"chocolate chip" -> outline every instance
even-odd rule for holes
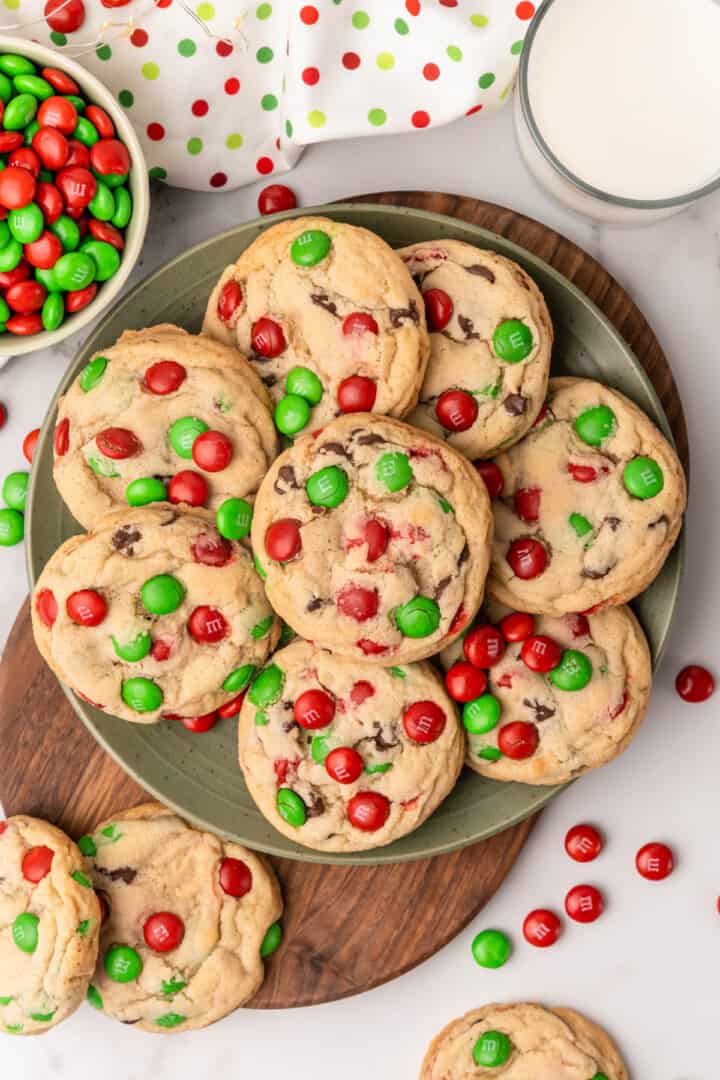
[[[373,738],[377,749],[382,750],[390,749],[398,745],[399,741],[395,736],[395,732],[392,725],[388,725],[384,730],[381,726]]]
[[[478,276],[482,277],[492,284],[494,284],[496,279],[494,273],[488,268],[480,264],[476,264],[465,268],[466,272]]]
[[[527,400],[522,394],[511,394],[506,397],[503,403],[506,410],[510,415],[517,416],[522,415],[526,410],[527,404]]]
[[[280,495],[286,494],[288,490],[295,489],[299,489],[295,471],[293,465],[282,465],[278,471],[278,475],[274,484],[274,491]]]
[[[648,525],[648,528],[655,528],[661,525],[667,526],[669,523],[669,519],[666,514],[662,514],[662,515]]]
[[[329,601],[320,597],[315,596],[307,603],[305,611],[309,612],[313,612],[318,610],[329,604]]]
[[[326,293],[316,293],[311,295],[311,302],[317,306],[322,308],[332,315],[338,318],[340,317],[337,313],[337,306],[329,297]]]
[[[532,710],[534,714],[535,722],[539,723],[555,715],[556,710],[547,706],[537,700],[524,699],[523,704],[527,707]]]
[[[252,351],[249,356],[249,360],[254,363],[268,363],[272,358],[260,354]]]
[[[113,533],[111,540],[112,546],[120,553],[126,556],[134,556],[134,549],[133,545],[141,539],[142,535],[140,531],[134,526],[128,525],[120,528]]]
[[[107,877],[114,882],[120,880],[129,885],[134,881],[137,875],[137,870],[126,866],[111,870],[96,864],[95,869],[101,874]]]
[[[458,559],[458,566],[462,566],[469,558],[469,548],[467,544],[465,544],[462,550]]]
[[[278,382],[276,375],[269,374],[261,377],[261,381],[263,382],[266,387],[271,388]]]
[[[372,433],[368,433],[366,434],[358,434],[356,442],[357,441],[359,445],[373,445],[384,444],[385,440],[380,435]],[[363,429],[357,429],[352,434],[354,435]]]
[[[318,449],[318,453],[331,453],[345,458],[350,461],[353,461],[352,456],[344,445],[338,442],[330,442],[322,444]]]
[[[304,800],[306,808],[306,817],[310,818],[322,815],[325,810],[325,804],[323,799],[318,795],[312,792],[309,797],[310,801]]]
[[[622,522],[621,518],[614,516],[606,516],[603,520],[603,525],[607,524],[610,529],[614,532],[618,529]]]
[[[419,314],[415,300],[411,299],[407,308],[394,308],[389,310],[389,316],[391,324],[393,328],[399,328],[405,320],[409,320],[415,324],[419,323]]]
[[[435,601],[439,601],[443,593],[450,584],[452,579],[450,577],[446,577],[439,582],[436,588],[434,593],[434,597]]]
[[[462,315],[458,315],[458,322],[460,327],[464,334],[466,340],[479,339],[480,337],[479,333],[475,332],[473,320],[466,316]]]
[[[174,523],[179,518],[179,514],[175,511],[171,510],[160,523],[160,527],[166,527]]]
[[[583,568],[582,573],[583,577],[593,580],[600,580],[607,576],[607,575],[614,567],[608,566],[599,570],[588,568]]]

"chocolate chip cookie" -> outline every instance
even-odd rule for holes
[[[420,1070],[420,1080],[474,1080],[482,1076],[502,1075],[503,1080],[628,1080],[628,1073],[613,1042],[604,1030],[574,1010],[563,1008],[550,1009],[537,1004],[488,1005],[470,1012],[446,1026],[431,1043]]]
[[[548,405],[524,440],[496,458],[502,492],[494,499],[495,535],[488,593],[514,609],[556,615],[623,603],[643,591],[658,574],[680,531],[686,500],[686,482],[682,467],[672,447],[648,417],[623,394],[591,380],[571,378],[550,379]]]
[[[36,584],[32,604],[33,629],[39,650],[58,678],[91,704],[115,716],[141,723],[153,723],[164,717],[190,721],[202,717],[209,727],[216,709],[222,717],[239,712],[239,697],[258,666],[262,664],[278,638],[279,628],[249,554],[239,543],[222,537],[215,528],[213,516],[204,510],[185,511],[166,505],[116,511],[102,518],[91,532],[69,538],[50,558]]]
[[[11,1034],[30,1035],[43,1033],[69,1016],[83,1000],[96,963],[100,922],[100,906],[84,867],[80,850],[61,830],[42,820],[26,816],[16,816],[0,823],[0,1030]]]
[[[101,900],[104,914],[97,967],[87,994],[90,1004],[115,1019],[153,1033],[165,1034],[204,1028],[245,1003],[259,989],[264,977],[263,958],[276,949],[282,932],[277,922],[283,911],[281,893],[273,871],[261,857],[240,846],[191,827],[159,803],[150,803],[122,812],[99,825],[79,841],[89,874]]]
[[[54,441],[54,478],[61,495],[76,519],[88,529],[104,514],[122,505],[139,506],[162,500],[216,509],[225,504],[226,517],[255,493],[278,448],[267,391],[246,360],[237,351],[203,336],[192,335],[172,325],[161,325],[146,330],[125,332],[115,344],[94,356],[59,402]]]
[[[627,748],[645,716],[651,688],[651,660],[648,645],[636,617],[627,606],[608,608],[591,615],[537,616],[513,611],[490,601],[475,627],[440,654],[449,693],[459,703],[468,737],[467,765],[491,779],[546,785],[564,783],[593,768],[607,763]]]
[[[368,663],[341,658],[299,639],[274,655],[270,664],[257,675],[247,695],[240,715],[239,754],[246,783],[262,814],[284,835],[315,850],[352,852],[385,845],[417,828],[440,804],[455,784],[465,755],[465,739],[452,705],[434,668],[423,663],[381,668]]]
[[[336,419],[311,438],[303,438],[279,457],[271,468],[258,494],[252,528],[253,549],[266,574],[266,592],[275,610],[298,634],[340,655],[391,665],[426,658],[461,632],[474,615],[482,599],[492,524],[487,492],[476,470],[461,455],[430,435],[395,420],[364,414]]]
[[[538,286],[518,264],[496,253],[461,241],[437,240],[412,245],[398,251],[422,292],[431,344],[430,359],[416,408],[408,421],[431,432],[471,458],[485,458],[520,439],[531,426],[543,404],[549,373],[553,328],[547,307]]]
[[[342,413],[365,411],[403,417],[414,407],[427,365],[429,345],[422,299],[401,259],[380,237],[365,229],[320,217],[303,217],[284,221],[265,230],[223,273],[210,297],[203,326],[204,332],[245,352],[274,399],[277,428],[289,437],[314,428]]]

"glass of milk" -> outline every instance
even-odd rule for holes
[[[720,186],[720,0],[544,0],[525,39],[514,106],[516,130],[521,152],[534,177],[553,195],[576,212],[603,222],[633,226],[652,222],[676,212]]]

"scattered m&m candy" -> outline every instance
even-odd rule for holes
[[[512,947],[508,936],[500,931],[492,929],[486,929],[477,934],[473,940],[471,947],[473,957],[478,965],[486,968],[495,969],[504,965],[510,957]]]
[[[544,948],[552,946],[559,938],[561,931],[561,921],[553,911],[546,909],[535,909],[526,916],[523,925],[523,934],[528,943],[537,947]]]
[[[575,921],[583,923],[589,923],[595,921],[602,913],[604,909],[604,898],[599,890],[592,885],[581,884],[571,889],[567,894],[565,900],[565,908],[567,915]]]
[[[636,867],[639,874],[648,880],[655,881],[663,880],[672,873],[674,866],[674,860],[672,851],[667,845],[657,842],[651,842],[640,848],[636,856]]]
[[[713,676],[706,668],[699,665],[688,665],[681,670],[677,676],[675,683],[676,691],[683,700],[689,703],[699,703],[705,701],[713,694],[715,687],[715,681]]]
[[[576,861],[581,862],[593,861],[601,852],[604,845],[602,834],[592,826],[584,824],[579,824],[569,829],[566,835],[564,844],[567,854]]]

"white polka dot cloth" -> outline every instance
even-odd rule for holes
[[[51,0],[55,12],[45,19],[46,0],[0,0],[0,32],[33,38],[56,47],[59,67],[64,53],[85,65],[111,89],[136,127],[153,177],[174,185],[199,190],[227,190],[293,167],[304,145],[328,139],[419,130],[500,105],[510,93],[523,40],[537,5],[525,0],[291,0],[244,3],[240,0]]]

